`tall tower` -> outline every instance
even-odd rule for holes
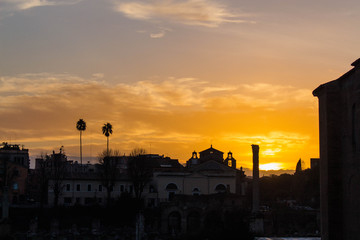
[[[259,145],[250,145],[252,146],[253,158],[253,197],[252,212],[255,213],[259,211]]]

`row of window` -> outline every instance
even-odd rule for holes
[[[75,202],[72,201],[74,200],[70,197],[64,197],[64,204],[74,204],[72,203],[79,204],[83,204],[82,201],[82,198],[78,197],[74,198]],[[96,203],[101,204],[103,199],[101,198],[97,198],[91,197],[93,198],[85,197],[87,198],[83,198],[84,200],[84,204],[94,204]]]
[[[13,161],[18,164],[24,165],[25,164],[25,160],[24,157],[14,157],[14,160]]]
[[[223,184],[218,184],[217,186],[216,184],[215,191],[218,192],[223,192],[230,191],[230,185],[227,184],[226,186]],[[178,186],[177,185],[173,183],[169,183],[166,187],[166,190],[169,192],[173,192],[178,190]],[[200,192],[199,188],[195,187],[192,192],[193,192],[193,195],[199,195],[200,193]]]
[[[105,189],[104,189],[103,185],[99,184],[97,189],[93,190],[93,185],[91,184],[87,184],[85,189],[89,192],[94,191],[96,191],[101,192],[107,190]],[[133,187],[132,185],[128,186],[128,188],[124,185],[120,185],[119,187],[119,191],[122,192],[128,191],[128,192],[132,193],[133,191]],[[76,184],[74,187],[76,192],[84,191],[82,188],[82,184]],[[67,192],[70,192],[71,190],[71,184],[66,184],[65,188]],[[111,191],[115,191],[114,186],[111,190]]]

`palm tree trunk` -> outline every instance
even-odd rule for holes
[[[109,137],[107,137],[107,156],[109,156]]]
[[[82,166],[82,131],[80,131],[80,162]]]

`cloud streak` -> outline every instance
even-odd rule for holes
[[[82,1],[83,0],[4,0],[2,1],[2,5],[0,8],[0,12],[10,12],[17,11],[26,10],[37,7],[52,6],[67,5],[71,5],[76,4]]]
[[[115,11],[122,13],[129,18],[143,20],[162,20],[189,25],[208,27],[213,28],[225,23],[242,23],[248,21],[242,20],[238,14],[234,14],[227,10],[226,7],[219,4],[213,1],[205,0],[153,0],[151,1],[146,1],[116,2],[114,7]]]
[[[167,32],[171,32],[172,30],[168,28],[161,28],[160,27],[159,32],[155,33],[151,33],[150,36],[150,37],[155,39],[158,38],[163,38]]]

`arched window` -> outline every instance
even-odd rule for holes
[[[168,199],[170,202],[173,198],[175,194],[178,189],[177,185],[173,183],[171,183],[166,186],[166,190],[168,193]]]
[[[226,188],[224,184],[218,184],[215,188],[215,192],[220,193],[225,193],[226,192]]]
[[[170,191],[174,191],[175,189],[175,191],[179,189],[178,188],[176,184],[172,183],[171,183],[166,186],[166,190]]]
[[[192,195],[195,196],[199,196],[200,194],[200,190],[196,187],[195,187],[192,192]]]

